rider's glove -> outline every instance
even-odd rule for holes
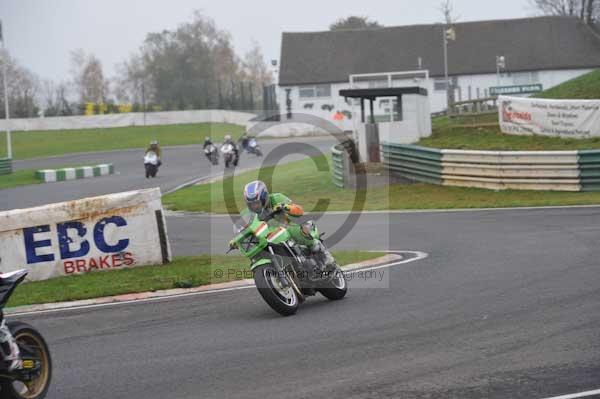
[[[276,212],[285,211],[289,211],[289,207],[287,204],[281,203],[276,205],[275,204],[273,211]]]
[[[232,249],[236,249],[237,247],[237,242],[236,244],[235,240],[231,240],[229,243],[229,248]]]

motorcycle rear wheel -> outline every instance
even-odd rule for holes
[[[52,362],[48,347],[42,335],[34,328],[26,323],[18,322],[8,322],[8,327],[21,348],[26,347],[33,352],[39,357],[41,365],[38,377],[28,382],[15,381],[6,379],[0,379],[0,397],[8,399],[41,399],[45,397],[49,388],[52,375]]]
[[[322,295],[331,300],[339,300],[345,297],[348,288],[346,279],[344,274],[342,270],[337,266],[332,270],[333,276],[329,279],[323,283],[323,287],[318,290]]]

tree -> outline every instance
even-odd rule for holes
[[[544,15],[574,16],[580,19],[588,24],[593,25],[600,15],[600,0],[530,0],[531,5]]]
[[[39,88],[39,80],[37,76],[25,68],[19,65],[14,59],[9,56],[8,51],[5,51],[2,56],[2,63],[7,62],[7,72],[8,97],[10,117],[19,118],[36,117],[39,110],[37,99]],[[0,84],[0,117],[5,119],[4,86]]]
[[[42,103],[41,105],[44,111],[44,116],[68,116],[73,114],[73,107],[70,105],[68,100],[69,86],[67,82],[62,82],[56,83],[50,80],[44,80],[40,86]]]
[[[141,102],[143,93],[147,103],[152,102],[165,110],[180,109],[229,108],[244,108],[248,106],[249,93],[247,80],[265,80],[260,64],[263,55],[254,48],[243,63],[235,53],[230,34],[218,28],[213,20],[196,11],[190,21],[182,24],[174,30],[149,33],[137,53],[132,54],[128,60],[119,66],[118,72],[116,97],[122,99],[129,99],[135,103]]]
[[[375,28],[380,28],[384,26],[375,21],[371,21],[368,17],[364,16],[350,16],[345,18],[340,18],[330,25],[329,29],[333,31],[340,30],[366,29]]]
[[[79,96],[79,100],[81,104],[88,103],[104,103],[108,94],[108,82],[104,77],[102,66],[100,61],[94,54],[86,54],[83,49],[78,49],[71,52],[71,73],[73,77],[72,82]]]
[[[244,70],[245,78],[249,83],[250,92],[249,93],[251,103],[262,103],[263,87],[270,85],[272,82],[272,74],[267,64],[266,63],[261,49],[257,42],[253,41],[252,48],[245,54],[244,63]]]
[[[451,0],[445,0],[440,3],[439,9],[443,15],[445,23],[448,25],[451,25],[459,20],[459,16],[455,14],[454,6],[453,5]]]

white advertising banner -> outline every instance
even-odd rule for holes
[[[53,204],[27,209],[17,209],[0,213],[0,271],[7,272],[28,268],[30,280],[42,280],[60,276],[86,273],[91,271],[108,270],[152,264],[162,264],[170,261],[171,255],[162,206],[160,189],[152,189],[126,192]]]
[[[558,137],[573,138],[600,137],[600,100],[552,100],[516,97],[500,96],[498,99],[499,121],[502,132],[510,134],[533,134]]]

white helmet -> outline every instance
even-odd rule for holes
[[[232,139],[231,135],[228,134],[224,136],[224,140],[226,141],[230,141]]]

